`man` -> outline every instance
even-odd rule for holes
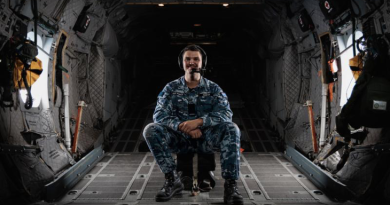
[[[173,195],[181,193],[183,186],[176,171],[176,165],[171,153],[192,153],[190,152],[211,153],[217,151],[221,151],[221,164],[222,176],[225,180],[224,189],[224,202],[230,204],[243,204],[243,199],[237,189],[237,185],[236,181],[239,177],[240,143],[240,130],[232,121],[232,114],[226,94],[222,90],[217,84],[202,77],[200,73],[203,72],[207,62],[207,56],[203,49],[196,45],[189,45],[183,49],[179,56],[179,65],[185,72],[184,76],[167,84],[163,90],[159,95],[153,118],[154,122],[146,126],[143,133],[147,143],[166,179],[164,186],[156,195],[156,201],[167,201],[171,199]]]

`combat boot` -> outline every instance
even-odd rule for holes
[[[198,176],[198,185],[201,192],[208,192],[214,188],[216,183],[216,180],[213,172],[211,171],[199,171]]]
[[[224,189],[224,202],[225,204],[234,205],[243,205],[243,198],[239,192],[238,191],[237,184],[235,180],[225,180]]]
[[[155,199],[158,202],[162,202],[170,200],[175,194],[180,194],[184,187],[180,179],[180,177],[175,170],[171,172],[166,174],[165,175],[165,180],[166,178],[164,185],[160,191],[156,194]]]

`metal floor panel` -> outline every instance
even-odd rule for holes
[[[69,194],[62,199],[61,202],[72,202],[72,204],[99,204],[103,203],[124,204],[130,205],[135,203],[140,204],[162,204],[155,202],[154,197],[157,192],[162,186],[165,180],[163,175],[155,161],[151,153],[132,153],[128,154],[112,153],[107,153],[104,162],[100,162],[95,169],[92,169]],[[238,182],[239,191],[243,196],[246,204],[272,205],[279,204],[335,204],[324,195],[318,195],[314,193],[319,190],[301,173],[288,162],[281,153],[262,153],[254,152],[252,153],[243,153],[241,158],[240,175]],[[214,204],[223,204],[223,180],[221,176],[221,172],[219,160],[219,152],[216,156],[217,167],[215,173],[217,181],[215,188],[209,192],[201,193],[197,196],[191,196],[190,191],[183,191],[182,194],[174,196],[169,202],[170,204],[191,205]]]
[[[159,189],[163,186],[165,180],[163,175],[150,152],[139,152],[138,148],[143,140],[142,131],[144,126],[151,121],[153,109],[136,109],[130,116],[118,136],[109,153],[80,181],[61,201],[73,204],[121,204],[125,205],[142,204],[163,204],[155,202],[154,197]],[[240,176],[238,183],[239,192],[243,195],[245,204],[266,205],[286,204],[290,205],[297,204],[336,204],[320,192],[316,186],[312,183],[279,152],[271,131],[265,126],[262,117],[253,110],[235,108],[233,121],[240,127],[242,134],[242,139],[250,142],[251,150],[247,150],[241,155]],[[215,188],[209,192],[201,193],[195,197],[188,191],[184,191],[179,195],[174,196],[168,203],[172,205],[192,205],[223,204],[223,185],[224,181],[221,176],[220,159],[219,153],[216,153],[215,158],[217,166],[214,173],[217,180]]]

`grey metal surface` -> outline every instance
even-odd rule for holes
[[[341,183],[336,180],[330,175],[325,172],[319,167],[315,165],[309,160],[293,148],[288,146],[285,154],[288,159],[294,164],[296,168],[307,176],[315,185],[319,187],[323,190],[326,190],[329,195],[339,198],[339,199],[348,198],[351,194],[345,185]]]
[[[1,14],[3,18],[0,19],[0,31],[3,37],[5,36],[7,37],[11,37],[12,33],[12,29],[9,27],[7,25],[12,16],[12,12],[9,8],[9,1],[5,1],[1,3],[5,4],[4,5],[4,7],[0,9]],[[0,49],[4,45],[6,41],[2,39],[3,41],[0,42]],[[14,26],[12,25],[16,22],[14,21],[12,21],[10,26]]]
[[[38,8],[41,8],[42,15],[47,16],[45,17],[53,18],[53,20],[59,20],[63,13],[66,6],[69,1],[70,0],[63,0],[53,1],[45,0],[43,1],[39,1],[38,4]]]
[[[78,39],[89,45],[94,41],[98,39],[93,38],[97,35],[97,32],[101,32],[101,30],[98,30],[103,27],[106,22],[106,13],[104,9],[99,2],[95,1],[90,1],[87,3],[91,5],[90,6],[86,11],[86,15],[87,14],[90,20],[90,22],[85,32],[84,33],[78,32],[76,32],[76,37],[77,35]],[[89,51],[89,48],[87,48],[87,51]]]
[[[304,0],[302,3],[308,12],[309,13],[311,14],[311,17],[315,25],[318,34],[320,34],[324,32],[329,30],[329,26],[327,21],[325,21],[325,18],[319,6],[319,0]]]
[[[216,185],[211,192],[202,192],[197,196],[192,196],[190,191],[182,191],[182,195],[177,195],[170,200],[173,202],[196,202],[219,201],[223,201],[223,185],[224,181],[221,175],[220,163],[219,158],[219,152],[216,155],[216,169],[214,173],[216,180]],[[145,189],[143,193],[141,193],[142,197],[137,197],[142,201],[146,200],[149,201],[153,201],[156,194],[161,188],[164,183],[165,179],[164,180],[164,175],[160,170],[157,164],[154,166],[149,179],[148,180]],[[244,185],[240,178],[238,181],[238,187],[239,191],[247,201],[249,198]]]
[[[82,1],[78,0],[70,0],[67,4],[65,8],[62,16],[58,25],[60,28],[61,29],[65,30],[67,33],[71,33],[72,31],[72,29],[78,17],[82,10],[85,5],[85,1],[83,0]]]
[[[63,173],[50,183],[45,185],[45,191],[46,193],[45,200],[50,201],[56,199],[69,189],[75,185],[81,180],[80,176],[84,176],[88,172],[96,165],[99,160],[103,158],[104,153],[102,147],[99,147],[90,152],[88,155],[83,158],[70,168]]]
[[[244,155],[245,162],[249,164],[249,168],[251,172],[259,186],[262,192],[268,200],[288,200],[297,199],[305,201],[315,201],[316,199],[311,195],[306,187],[302,186],[302,182],[293,175],[288,168],[283,166],[283,162],[278,159],[279,154],[267,154],[249,153]]]
[[[149,153],[132,153],[128,154],[109,153],[90,171],[73,189],[77,195],[70,195],[60,202],[72,202],[72,204],[103,203],[126,204],[137,202],[139,204],[155,204],[154,196],[162,186],[165,180],[163,175],[155,161],[153,156]],[[309,181],[302,172],[296,168],[286,159],[282,153],[243,153],[241,158],[240,175],[238,182],[238,187],[240,192],[244,197],[245,204],[338,204],[332,202],[323,194],[317,195],[318,188]],[[183,191],[182,194],[174,196],[169,202],[171,204],[206,204],[221,203],[223,200],[223,180],[221,176],[221,172],[219,160],[219,152],[216,156],[217,167],[214,173],[217,179],[216,187],[209,192],[200,193],[198,196],[191,196],[190,191]]]
[[[124,2],[120,0],[112,1],[108,1],[106,0],[104,3],[104,7],[107,9],[108,13],[108,20],[117,34],[122,38],[128,37],[125,35],[128,34],[130,21],[131,22],[135,19],[127,18],[125,17],[126,13],[124,6]]]
[[[147,176],[147,172],[145,173],[143,167],[150,168],[152,164],[145,163],[148,154],[143,153],[139,154],[135,153],[131,154],[125,154],[109,153],[106,158],[101,161],[98,165],[100,168],[91,171],[84,179],[83,186],[77,186],[74,188],[75,196],[70,200],[82,201],[105,200],[121,200],[125,199],[129,192],[132,193],[130,189],[139,179],[145,180]]]

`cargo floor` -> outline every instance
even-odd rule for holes
[[[122,130],[118,133],[111,149],[97,165],[70,191],[61,199],[60,203],[79,204],[119,204],[123,205],[140,204],[162,204],[154,201],[154,196],[164,183],[164,177],[150,152],[146,152],[142,134],[143,127],[152,120],[153,109],[137,109],[125,123]],[[278,204],[338,204],[333,202],[317,188],[297,169],[290,163],[278,149],[275,134],[265,126],[262,116],[255,111],[247,108],[233,108],[234,116],[233,120],[240,128],[243,141],[247,142],[246,149],[241,155],[240,174],[238,185],[240,193],[244,196],[245,204],[271,205]],[[191,196],[190,191],[185,191],[165,203],[185,205],[223,204],[223,181],[220,168],[219,153],[215,155],[217,167],[214,173],[217,179],[216,187],[209,192],[201,193],[197,196]]]

